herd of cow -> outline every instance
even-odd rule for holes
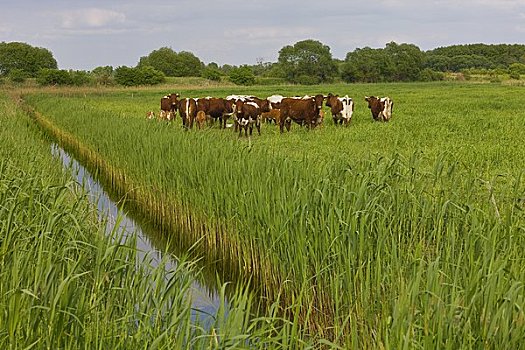
[[[348,125],[351,121],[354,109],[354,101],[348,96],[340,97],[331,93],[326,96],[321,94],[313,96],[291,97],[286,97],[279,95],[273,95],[263,100],[255,96],[237,95],[231,95],[224,98],[207,97],[203,98],[181,98],[177,92],[161,97],[159,118],[170,121],[175,119],[177,111],[181,117],[184,128],[192,129],[195,122],[200,130],[207,121],[219,121],[221,129],[234,125],[241,137],[243,129],[246,135],[251,135],[255,126],[260,135],[261,121],[272,122],[279,125],[280,131],[284,132],[284,127],[290,131],[292,121],[310,128],[314,128],[322,124],[324,119],[324,113],[322,109],[323,101],[330,110],[335,125]],[[392,115],[393,101],[388,97],[370,97],[364,97],[371,111],[373,119],[377,121],[389,121]],[[148,112],[147,119],[155,118],[154,112]],[[228,124],[227,121],[231,116],[233,124]]]

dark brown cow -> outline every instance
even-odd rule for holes
[[[365,96],[365,99],[368,103],[368,108],[371,109],[372,117],[375,121],[384,121],[386,122],[390,120],[392,116],[393,105],[393,101],[388,97],[380,98],[376,96],[370,96],[372,97]]]
[[[309,128],[315,128],[321,119],[320,114],[324,97],[320,93],[314,97],[292,98],[286,98],[282,99],[280,107],[281,114],[280,123],[280,131],[282,134],[285,123],[287,131],[290,131],[291,121],[293,121],[301,125],[305,124]]]
[[[177,104],[177,108],[182,119],[183,126],[191,129],[193,126],[194,120],[197,113],[197,104],[195,99],[191,98],[185,98],[180,100],[179,100]]]
[[[259,136],[260,134],[260,120],[261,110],[259,106],[256,102],[252,101],[244,101],[240,99],[235,102],[236,118],[236,122],[239,128],[239,136],[243,135],[242,134],[242,130],[245,129],[245,136],[248,136],[248,128],[249,130],[249,135],[252,135],[253,131],[253,125],[255,125],[258,131]]]
[[[197,111],[204,111],[206,115],[215,120],[219,119],[220,123],[220,128],[226,128],[226,124],[227,120],[233,113],[233,107],[234,101],[221,98],[201,98],[197,100]]]
[[[162,119],[166,119],[169,121],[175,118],[177,109],[178,99],[181,96],[177,93],[173,93],[169,95],[167,95],[162,97],[160,103],[160,118]]]

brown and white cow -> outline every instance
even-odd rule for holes
[[[160,110],[161,110],[159,115],[160,119],[165,119],[169,121],[170,121],[175,118],[177,109],[178,99],[181,96],[177,93],[173,93],[169,95],[167,95],[162,97],[160,103]]]
[[[320,112],[322,107],[324,96],[320,94],[313,97],[293,98],[286,98],[282,99],[280,107],[281,114],[280,125],[280,131],[283,132],[283,128],[286,124],[287,131],[290,131],[291,123],[293,121],[301,125],[305,125],[309,128],[315,128],[321,120]]]
[[[375,121],[384,121],[386,122],[390,120],[392,116],[393,105],[393,101],[388,97],[382,97],[382,98],[375,96],[370,96],[372,97],[365,96],[365,99],[368,103],[368,108],[371,109],[372,117]]]
[[[193,128],[193,123],[197,113],[197,104],[195,99],[191,98],[185,98],[180,100],[179,100],[177,104],[177,108],[182,119],[183,126],[187,128]]]
[[[354,104],[352,99],[346,95],[343,97],[329,93],[326,102],[326,106],[330,107],[333,120],[335,125],[341,124],[347,126],[351,121],[354,109]]]
[[[245,129],[245,136],[248,136],[248,128],[249,130],[249,134],[251,137],[253,130],[253,126],[255,125],[257,129],[259,136],[260,134],[260,121],[261,109],[257,103],[253,101],[243,101],[242,99],[238,99],[235,104],[236,116],[236,127],[239,126],[239,136],[243,135],[242,134],[242,130]]]
[[[227,120],[233,113],[233,107],[234,101],[222,98],[218,98],[209,97],[205,98],[201,98],[197,100],[197,111],[204,111],[207,116],[215,120],[219,120],[221,128],[226,128]]]

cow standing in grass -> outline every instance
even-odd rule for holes
[[[245,129],[245,136],[248,136],[248,128],[250,137],[253,131],[253,125],[257,128],[258,133],[260,136],[260,117],[261,113],[259,105],[253,101],[244,101],[240,99],[235,102],[236,118],[237,124],[239,128],[239,136],[243,135],[242,134],[242,130]]]
[[[182,119],[182,123],[185,128],[190,129],[193,127],[194,120],[196,116],[197,112],[197,104],[195,99],[191,98],[185,98],[180,100],[179,100],[177,104],[177,108]]]
[[[351,120],[354,108],[354,104],[352,99],[346,95],[343,97],[329,93],[326,102],[326,106],[330,107],[333,120],[335,125],[341,124],[345,126],[349,124]]]
[[[290,131],[292,121],[293,121],[301,125],[305,125],[309,128],[315,128],[321,120],[321,116],[320,113],[324,99],[323,95],[319,94],[313,97],[307,96],[300,98],[283,98],[280,104],[280,131],[282,134],[285,124],[287,131]]]
[[[372,97],[365,96],[365,100],[368,102],[368,107],[371,111],[372,117],[375,121],[382,121],[387,122],[391,119],[392,115],[393,105],[393,101],[388,97],[382,97],[382,98],[375,96],[370,96]]]
[[[231,100],[220,98],[206,97],[208,98],[201,98],[197,100],[197,111],[203,111],[206,115],[208,117],[214,120],[219,120],[220,124],[220,128],[226,128],[227,120],[233,113],[233,106],[234,102]]]

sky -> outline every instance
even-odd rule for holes
[[[317,40],[330,47],[333,58],[344,59],[347,53],[363,47],[382,48],[389,42],[416,44],[422,51],[457,44],[481,43],[492,44],[525,44],[525,0],[315,0],[147,0],[0,0],[0,42],[23,42],[36,47],[43,47],[51,51],[60,69],[91,70],[99,66],[135,66],[140,58],[162,47],[168,47],[177,52],[190,51],[205,63],[238,65],[262,62],[276,62],[281,48],[306,39]]]

